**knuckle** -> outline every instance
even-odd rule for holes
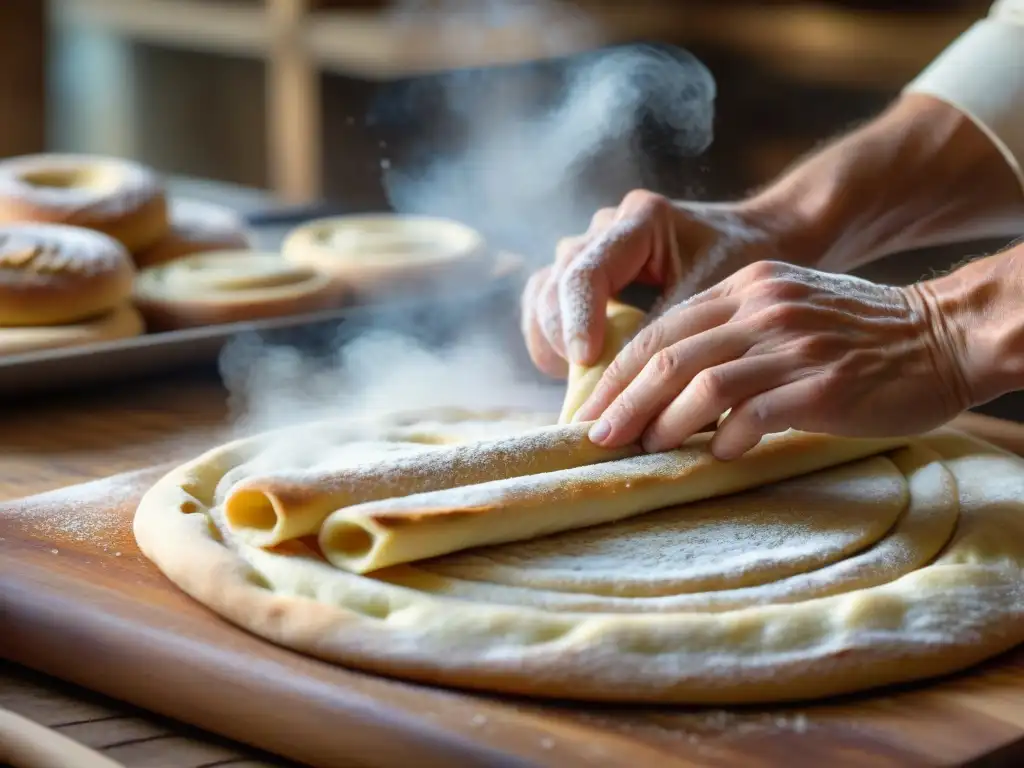
[[[794,344],[794,353],[801,362],[808,363],[824,362],[830,358],[835,348],[833,341],[828,337],[820,334],[811,334],[800,338]]]
[[[811,390],[811,396],[814,401],[823,401],[827,399],[830,394],[843,387],[844,382],[849,379],[842,370],[831,368],[814,377],[814,381]]]
[[[647,361],[652,359],[662,349],[661,338],[661,334],[656,324],[643,329],[629,344],[633,357],[638,360]]]
[[[626,377],[628,372],[627,367],[623,360],[621,355],[617,355],[606,369],[602,378],[604,378],[612,382],[622,382]]]
[[[863,376],[875,363],[876,358],[873,353],[862,349],[853,349],[840,356],[830,364],[822,377],[832,386],[842,386],[844,382],[853,381]]]
[[[655,213],[665,208],[671,206],[669,200],[662,195],[643,189],[634,189],[627,193],[623,199],[622,207],[631,210]]]
[[[621,424],[627,423],[633,421],[636,417],[638,413],[638,409],[632,398],[627,394],[623,394],[618,397],[609,410],[609,416],[612,421]]]
[[[799,281],[790,278],[773,276],[756,282],[750,287],[753,294],[761,298],[777,301],[795,301],[805,298],[808,293],[807,287]]]
[[[697,396],[703,401],[713,403],[720,403],[727,399],[728,393],[727,382],[720,372],[715,369],[707,369],[696,375],[691,384]]]
[[[583,236],[571,236],[560,239],[556,245],[555,254],[555,263],[560,267],[564,267],[577,255],[586,242]]]
[[[593,214],[590,224],[590,232],[597,230],[602,229],[609,225],[614,220],[616,213],[616,209],[612,208],[601,208]]]
[[[549,277],[551,271],[549,266],[533,273],[528,279],[523,292],[525,296],[531,296],[539,292]]]
[[[799,325],[804,315],[804,309],[801,305],[791,302],[778,302],[773,303],[756,313],[757,326],[763,330],[782,330],[791,329]]]
[[[758,397],[751,400],[751,405],[746,414],[748,421],[760,431],[764,431],[773,418],[773,410],[771,406],[771,400],[767,397]]]
[[[664,380],[671,380],[677,376],[681,367],[681,362],[678,355],[671,348],[660,350],[650,358],[650,368],[652,373],[657,379]]]
[[[737,274],[742,276],[745,280],[753,282],[769,280],[776,277],[781,274],[781,265],[773,261],[763,260],[751,263],[740,270]]]

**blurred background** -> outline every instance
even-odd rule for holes
[[[718,84],[715,141],[705,158],[711,171],[701,179],[702,193],[710,197],[735,194],[768,178],[824,138],[876,112],[939,51],[989,8],[990,0],[906,0],[902,2],[748,2],[716,0],[576,0],[569,3],[588,24],[554,42],[544,29],[530,29],[530,15],[500,25],[491,13],[459,29],[470,42],[459,47],[436,31],[445,2],[392,3],[385,0],[2,0],[0,16],[0,157],[46,149],[106,153],[134,158],[164,171],[270,189],[289,202],[330,196],[359,208],[385,205],[378,162],[387,154],[363,118],[377,91],[402,80],[462,67],[513,64],[631,41],[661,42],[686,47],[710,67]]]
[[[538,14],[539,1],[371,0],[0,0],[0,157],[42,151],[68,151],[128,156],[169,174],[268,191],[279,203],[296,204],[327,199],[344,211],[388,209],[387,171],[397,159],[442,153],[461,141],[443,114],[453,106],[440,90],[417,86],[416,99],[397,99],[403,109],[386,109],[412,85],[443,81],[469,69],[488,73],[476,86],[491,111],[505,88],[516,110],[543,109],[545,79],[559,78],[559,63],[604,47],[640,42],[679,46],[691,52],[715,75],[714,143],[697,157],[682,157],[653,140],[645,151],[655,172],[621,173],[613,144],[589,158],[594,204],[614,205],[629,188],[641,184],[669,194],[708,199],[734,197],[766,181],[820,142],[875,114],[942,49],[989,10],[990,0],[759,2],[720,0],[569,0]],[[965,245],[897,256],[865,270],[867,277],[897,283],[913,280],[964,257]],[[475,9],[452,22],[451,6]],[[997,244],[971,244],[972,253]]]

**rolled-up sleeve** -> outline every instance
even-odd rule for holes
[[[905,92],[925,93],[949,103],[968,116],[986,132],[1006,158],[1024,188],[1024,0],[999,0],[992,7],[988,16],[971,27],[955,41],[911,83],[905,88]]]

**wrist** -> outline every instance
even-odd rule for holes
[[[1014,172],[993,142],[967,117],[948,104],[921,94],[905,94],[878,118],[806,160],[750,200],[749,206],[763,212],[786,210],[803,235],[801,258],[802,265],[844,272],[893,252],[946,242],[1017,233],[1024,225],[1024,196]]]
[[[962,399],[961,409],[983,404],[1009,392],[1024,388],[1024,304],[1020,298],[1024,289],[1024,245],[985,258],[976,260],[947,275],[907,287],[908,299],[926,321],[944,385]]]

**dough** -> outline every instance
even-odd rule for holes
[[[829,468],[767,485],[543,538],[475,549],[358,574],[331,565],[309,535],[264,548],[245,543],[224,520],[224,502],[239,483],[276,470],[358,472],[375,462],[442,450],[459,424],[439,419],[435,425],[402,432],[409,424],[323,424],[270,433],[220,447],[169,473],[146,494],[136,514],[135,534],[142,550],[181,589],[229,620],[274,642],[340,664],[429,683],[524,695],[614,702],[747,703],[810,699],[951,673],[1009,649],[1024,639],[1024,461],[948,430],[858,459],[847,455]],[[843,452],[843,440],[789,433],[772,437],[758,459],[777,476],[793,473],[788,463],[803,440],[818,440],[814,454]],[[686,481],[731,488],[706,457],[707,469]],[[519,426],[508,417],[498,429],[536,431],[535,420]],[[629,497],[636,489],[622,485],[615,496]]]
[[[0,227],[0,327],[61,325],[89,321],[114,309],[130,300],[135,272],[129,255],[118,242],[102,234],[84,228],[47,224],[13,224]]]
[[[64,224],[96,230],[118,240],[130,253],[145,250],[165,236],[169,228],[166,198],[161,182],[153,171],[141,165],[123,159],[75,154],[41,154],[16,157],[0,162],[0,224],[32,222]]]
[[[484,238],[474,230],[458,222],[432,217],[389,214],[375,214],[325,218],[306,223],[291,232],[282,245],[283,257],[297,264],[310,266],[328,273],[348,292],[356,296],[421,292],[450,279],[468,280],[483,276],[492,265]]]
[[[135,254],[134,261],[140,268],[166,263],[190,254],[213,251],[247,249],[253,244],[245,222],[235,211],[224,206],[192,199],[172,198],[170,202],[170,229],[165,237],[148,249]]]
[[[1024,461],[951,430],[905,440],[852,440],[789,431],[769,436],[740,460],[719,463],[708,450],[709,434],[697,435],[679,450],[652,455],[604,453],[585,439],[587,423],[543,427],[505,415],[493,439],[447,415],[430,423],[407,419],[317,424],[255,436],[213,450],[163,477],[142,499],[134,523],[139,547],[179,588],[231,621],[274,642],[337,663],[428,683],[531,696],[618,702],[736,704],[812,699],[946,674],[986,659],[1024,641]],[[571,381],[562,418],[584,399],[597,378],[582,370]],[[603,363],[630,330],[616,324]],[[464,423],[487,421],[464,413]]]
[[[837,440],[792,432],[770,436],[737,462],[716,462],[708,449],[709,435],[701,435],[679,450],[621,458],[609,454],[597,464],[598,452],[585,439],[588,423],[542,432],[527,432],[509,446],[530,458],[544,452],[535,446],[547,438],[578,433],[591,459],[571,468],[536,466],[532,474],[482,481],[431,492],[402,495],[339,508],[324,520],[318,536],[319,548],[331,564],[359,573],[484,545],[526,540],[570,529],[614,521],[674,505],[733,493],[870,455],[897,444],[899,440]],[[498,459],[489,474],[494,478],[506,462]],[[467,446],[471,452],[480,452],[482,445]]]
[[[311,268],[291,264],[276,254],[251,251],[219,251],[193,254],[167,263],[146,268],[139,273],[135,288],[135,304],[143,314],[151,330],[168,330],[302,314],[334,307],[339,303],[338,294],[327,276]]]
[[[318,453],[321,470],[262,474],[235,484],[225,502],[225,519],[239,537],[255,546],[270,546],[289,539],[318,534],[324,525],[323,541],[346,538],[342,526],[347,523],[348,539],[377,535],[382,541],[373,544],[374,556],[362,555],[357,570],[368,570],[396,562],[395,558],[380,555],[399,539],[398,549],[409,551],[402,534],[413,531],[412,525],[388,530],[386,520],[374,521],[372,509],[366,517],[338,519],[330,528],[323,522],[332,511],[391,497],[418,498],[410,495],[491,481],[579,467],[637,454],[636,448],[603,449],[588,441],[586,426],[568,428],[543,428],[521,435],[452,445],[430,451],[398,452],[394,457],[358,466],[340,474]],[[381,432],[380,438],[385,441],[434,443],[431,435],[416,427]],[[443,547],[453,546],[452,532],[443,530],[431,538]],[[464,522],[465,515],[453,510],[453,516]],[[489,515],[482,528],[495,525]],[[420,551],[408,559],[421,559],[424,555]],[[427,555],[440,554],[436,546]]]
[[[614,360],[618,353],[641,328],[646,318],[643,312],[631,306],[611,300],[608,304],[607,315],[606,333],[601,354],[593,366],[584,366],[573,363],[569,367],[567,389],[559,419],[559,424],[566,424],[572,421],[575,414],[593,392],[604,373]]]
[[[141,315],[130,304],[126,304],[93,319],[71,324],[54,326],[0,328],[0,355],[5,355],[80,346],[134,337],[142,334],[145,329]]]

